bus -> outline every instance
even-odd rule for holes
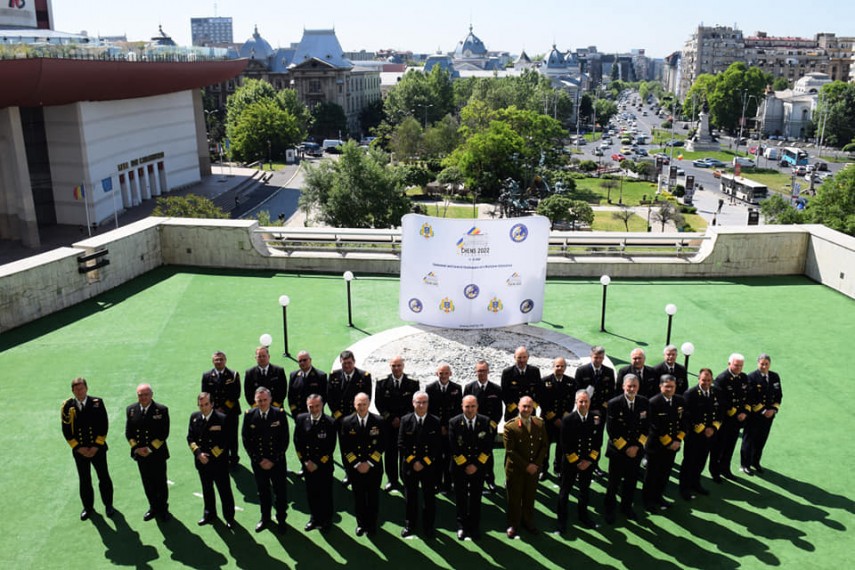
[[[722,193],[751,204],[757,204],[768,196],[768,187],[760,183],[743,177],[728,173],[722,173],[720,177],[720,189]]]
[[[792,166],[807,165],[809,157],[805,151],[794,147],[785,147],[781,149],[781,166]]]

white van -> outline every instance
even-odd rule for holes
[[[339,147],[343,146],[344,142],[338,139],[325,139],[322,144],[323,152],[333,152],[340,151]]]
[[[775,147],[770,147],[765,149],[763,156],[767,159],[774,160],[778,160],[781,154],[779,148]]]

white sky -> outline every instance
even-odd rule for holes
[[[180,45],[190,45],[190,17],[229,16],[233,19],[234,40],[241,43],[250,37],[256,24],[261,35],[274,47],[283,47],[300,40],[304,28],[335,28],[344,51],[373,50],[388,48],[417,52],[452,51],[468,31],[469,23],[488,49],[518,53],[524,48],[530,56],[548,52],[554,42],[562,50],[593,46],[606,53],[645,49],[649,57],[662,57],[680,49],[697,25],[737,25],[747,36],[761,30],[775,36],[813,37],[817,32],[830,32],[842,36],[855,36],[855,2],[836,0],[753,2],[731,0],[678,2],[659,0],[615,0],[582,2],[577,0],[427,0],[414,7],[415,3],[387,0],[217,0],[52,0],[55,30],[70,32],[85,30],[91,35],[127,35],[129,40],[145,40],[155,35],[159,24]]]

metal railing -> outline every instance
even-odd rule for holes
[[[548,255],[556,257],[657,257],[688,258],[694,256],[709,237],[702,233],[639,233],[554,231],[550,233]],[[271,251],[291,255],[297,253],[333,253],[345,257],[352,254],[382,254],[399,256],[401,251],[401,233],[399,229],[302,228],[269,226],[259,228],[254,231],[261,236],[264,242]]]

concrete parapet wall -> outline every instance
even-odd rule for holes
[[[810,229],[810,238],[807,247],[805,275],[818,282],[842,293],[851,298],[855,298],[855,237],[845,235],[820,225],[802,226]]]
[[[110,232],[76,243],[71,247],[64,247],[19,261],[0,266],[0,331],[5,331],[85,301],[131,280],[163,264],[158,226],[161,220],[149,218]],[[108,254],[86,263],[91,266],[101,260],[109,260],[109,264],[90,272],[81,273],[78,258],[107,248]]]
[[[398,275],[401,261],[394,253],[350,253],[345,256],[332,249],[328,252],[284,252],[269,250],[255,220],[201,220],[151,217],[111,232],[76,243],[70,248],[62,248],[0,267],[0,331],[8,330],[91,298],[164,264],[196,267],[297,272],[376,274]],[[693,279],[804,274],[822,284],[855,298],[855,239],[821,226],[710,227],[698,253],[690,257],[648,256],[644,257],[583,255],[548,258],[548,277],[596,277],[608,275],[614,278],[684,278]],[[107,258],[110,264],[88,273],[80,273],[78,258],[105,249],[110,250],[106,256],[86,262],[90,265]]]

